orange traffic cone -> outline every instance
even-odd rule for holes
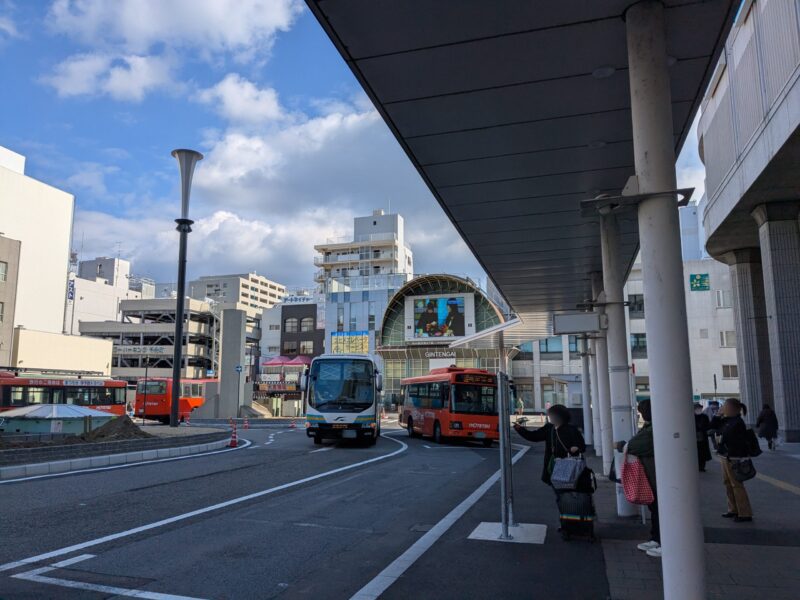
[[[246,416],[244,420],[244,424],[243,428],[244,430],[248,430],[249,428],[249,418],[247,417]]]
[[[382,406],[381,409],[381,420],[386,420],[387,418],[386,411],[384,406]]]
[[[238,442],[237,429],[235,423],[233,425],[230,442],[228,446],[231,448],[237,448],[238,446]]]
[[[292,429],[296,428],[296,424],[294,419],[293,418],[290,424],[289,428]]]

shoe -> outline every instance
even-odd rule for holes
[[[737,523],[748,522],[752,522],[753,518],[751,517],[747,517],[735,516],[733,520]]]
[[[642,551],[646,552],[652,549],[657,548],[661,545],[655,541],[649,541],[637,545],[637,548]]]
[[[647,550],[646,554],[651,557],[660,558],[662,557],[662,549],[659,545],[658,547]]]
[[[728,518],[733,519],[738,518],[738,515],[735,513],[731,512],[727,512],[720,515],[724,518]]]

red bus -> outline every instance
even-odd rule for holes
[[[127,382],[100,376],[91,376],[60,374],[56,372],[22,372],[0,371],[0,411],[35,404],[72,404],[108,412],[117,415],[124,415],[126,406],[126,390]]]
[[[400,423],[406,427],[411,438],[420,435],[431,436],[438,444],[449,438],[457,438],[480,441],[487,447],[491,446],[493,441],[499,439],[499,426],[497,396],[497,376],[485,370],[450,367],[431,370],[429,375],[401,380],[401,398],[402,406],[399,411]]]
[[[171,378],[149,378],[138,380],[134,412],[135,416],[157,420],[168,425],[170,420],[171,404],[173,383]],[[219,381],[215,379],[182,379],[179,401],[179,420],[183,422],[193,410],[203,405],[205,400],[205,384]]]

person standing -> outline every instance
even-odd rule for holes
[[[660,543],[660,525],[658,507],[654,443],[653,437],[651,404],[650,400],[644,400],[638,403],[637,409],[644,422],[642,427],[626,444],[623,440],[616,442],[616,446],[619,451],[626,449],[629,455],[637,457],[641,462],[653,493],[654,500],[648,507],[651,514],[651,522],[650,541],[639,544],[637,548],[645,552],[652,557],[661,558],[662,554]]]
[[[516,413],[518,416],[522,416],[524,411],[524,403],[521,397],[518,396],[516,399]]]
[[[702,405],[697,402],[694,406],[696,436],[698,457],[699,471],[704,473],[706,470],[705,466],[708,461],[712,460],[708,436],[710,423],[710,419],[703,411]]]
[[[764,404],[762,410],[757,418],[756,425],[759,437],[766,439],[770,450],[775,450],[775,443],[774,441],[777,436],[779,426],[776,414],[771,408],[769,404]]]
[[[723,481],[726,489],[727,503],[727,512],[721,516],[733,519],[736,523],[752,521],[752,510],[747,492],[743,483],[736,478],[732,466],[734,462],[748,458],[747,428],[741,415],[746,415],[746,406],[734,398],[728,398],[722,406],[718,415],[711,420],[710,426],[717,434],[718,440],[718,453],[722,458]]]

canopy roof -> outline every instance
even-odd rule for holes
[[[81,418],[88,416],[96,418],[101,417],[114,418],[113,414],[80,406],[64,404],[36,404],[13,409],[6,411],[0,412],[0,418],[7,419],[12,418],[35,419],[58,419]]]
[[[366,91],[436,199],[513,309],[541,336],[549,335],[549,311],[571,309],[591,296],[590,272],[601,270],[598,226],[593,218],[581,218],[580,201],[602,194],[618,195],[634,170],[624,10],[633,0],[510,0],[500,3],[477,0],[403,0],[308,0],[309,6]],[[736,2],[731,0],[665,0],[675,148],[681,150],[733,19]],[[638,231],[632,213],[620,219],[622,268],[628,272],[638,248]]]

